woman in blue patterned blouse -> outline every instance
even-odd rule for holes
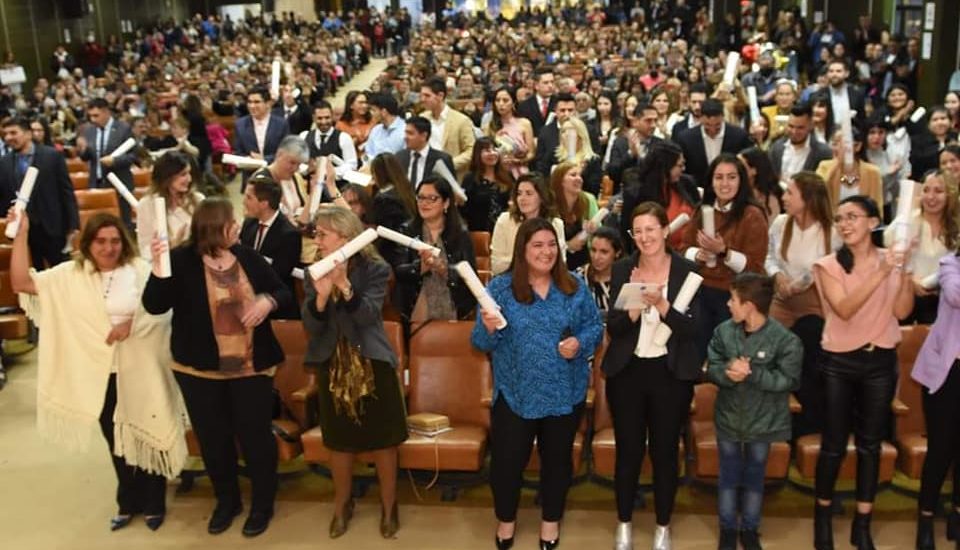
[[[492,280],[488,289],[508,323],[501,331],[496,328],[498,318],[480,311],[472,336],[473,346],[492,355],[494,378],[494,403],[492,412],[491,481],[498,524],[496,542],[498,549],[508,549],[513,545],[516,517],[523,472],[536,437],[539,449],[542,516],[540,531],[540,549],[552,550],[559,545],[559,522],[563,514],[567,491],[572,479],[572,446],[583,411],[590,372],[589,358],[601,340],[603,328],[601,317],[587,285],[568,271],[560,251],[557,234],[550,221],[533,217],[519,226],[510,270]]]

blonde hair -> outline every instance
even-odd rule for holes
[[[589,134],[584,122],[574,115],[568,118],[559,128],[559,143],[555,151],[555,157],[558,162],[562,162],[570,160],[577,163],[584,164],[598,156],[593,150]],[[565,133],[571,129],[575,131],[579,141],[579,145],[573,159],[568,159],[568,153],[565,141]]]
[[[331,230],[346,239],[350,240],[360,235],[365,229],[363,223],[349,208],[333,205],[324,205],[319,209],[314,218],[314,227],[323,227]],[[369,244],[360,251],[361,255],[370,260],[377,261],[382,259],[374,244]]]

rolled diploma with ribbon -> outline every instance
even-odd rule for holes
[[[684,212],[677,216],[669,225],[668,230],[668,234],[673,234],[684,226],[689,222],[690,218],[688,214]]]
[[[894,247],[899,250],[903,251],[909,248],[911,221],[915,184],[913,180],[901,180],[896,213],[894,222],[896,225],[894,229]]]
[[[429,245],[418,239],[395,231],[383,226],[378,226],[376,229],[378,236],[396,243],[402,246],[418,251],[429,250],[434,257],[438,257],[441,252],[439,248]]]
[[[488,313],[495,314],[498,318],[497,329],[504,329],[507,325],[507,321],[500,312],[499,307],[486,290],[469,263],[464,260],[454,265],[454,268],[463,280],[480,305],[482,309]]]
[[[468,200],[467,195],[454,176],[442,161],[437,161],[434,166],[433,171],[435,173],[447,181],[450,185],[455,195],[460,198],[464,203]]]
[[[727,84],[732,88],[735,80],[740,59],[739,53],[735,52],[729,52],[727,55],[725,68],[723,78],[723,82]]]
[[[571,128],[566,131],[564,136],[567,155],[567,160],[570,161],[574,160],[576,156],[577,144],[577,135],[576,131]]]
[[[167,225],[167,215],[166,202],[164,198],[159,196],[154,199],[155,217],[155,225],[157,237],[162,241],[167,242],[169,241]],[[160,255],[160,278],[169,278],[172,274],[170,260],[169,248]]]
[[[673,309],[684,315],[690,304],[700,287],[704,277],[692,272],[687,274],[687,276],[672,305]],[[665,346],[672,333],[672,329],[662,321],[657,327],[654,334],[653,341],[657,346]]]
[[[599,210],[589,221],[595,226],[599,226],[603,221],[609,214],[609,210],[605,207]],[[576,238],[586,239],[588,233],[585,228],[579,232]]]
[[[33,191],[39,173],[37,167],[29,166],[24,175],[21,186],[13,206],[18,215],[15,220],[7,225],[5,229],[5,236],[9,239],[14,239],[18,233],[21,217],[25,215],[25,211]]]
[[[708,236],[712,238],[716,236],[714,213],[714,208],[711,206],[702,206],[702,216],[703,232]],[[710,252],[711,256],[706,263],[706,267],[716,267],[716,257]]]
[[[320,157],[318,168],[319,179],[315,185],[312,193],[310,197],[309,212],[311,221],[313,217],[319,209],[324,187],[324,180],[326,179],[327,159],[326,157]]]
[[[139,202],[136,198],[125,185],[116,175],[117,174],[111,172],[107,176],[109,183],[114,187],[121,197],[129,203],[131,207],[135,209],[138,208]]]
[[[108,155],[111,158],[115,158],[120,156],[126,153],[132,149],[136,145],[136,141],[131,137],[126,140],[122,143]]]
[[[760,111],[758,104],[757,93],[756,87],[752,86],[747,87],[747,93],[750,111],[751,124],[758,122],[761,118]]]
[[[280,73],[281,63],[280,59],[274,59],[272,63],[271,81],[270,90],[272,96],[274,100],[279,99],[280,79]]]
[[[227,164],[235,166],[240,169],[247,170],[255,170],[267,166],[267,162],[262,159],[258,159],[230,154],[223,154],[221,161],[223,164]]]
[[[351,257],[373,242],[378,238],[377,232],[373,228],[368,228],[359,235],[345,244],[340,248],[327,256],[309,266],[308,271],[313,279],[319,279],[326,275],[335,268],[338,264],[346,262]]]

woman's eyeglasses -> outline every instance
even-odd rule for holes
[[[438,195],[417,195],[416,199],[418,203],[434,204],[441,200],[442,197]]]
[[[846,215],[838,215],[834,216],[833,220],[835,224],[839,225],[843,223],[852,223],[856,222],[859,218],[867,218],[871,216],[864,214],[851,213]]]

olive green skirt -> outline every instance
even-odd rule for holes
[[[324,446],[336,452],[354,453],[382,449],[399,445],[408,438],[405,404],[396,369],[384,362],[371,360],[375,387],[374,393],[363,398],[363,409],[359,424],[344,413],[338,414],[329,388],[330,378],[328,362],[318,366],[318,385],[319,423],[322,431]]]

